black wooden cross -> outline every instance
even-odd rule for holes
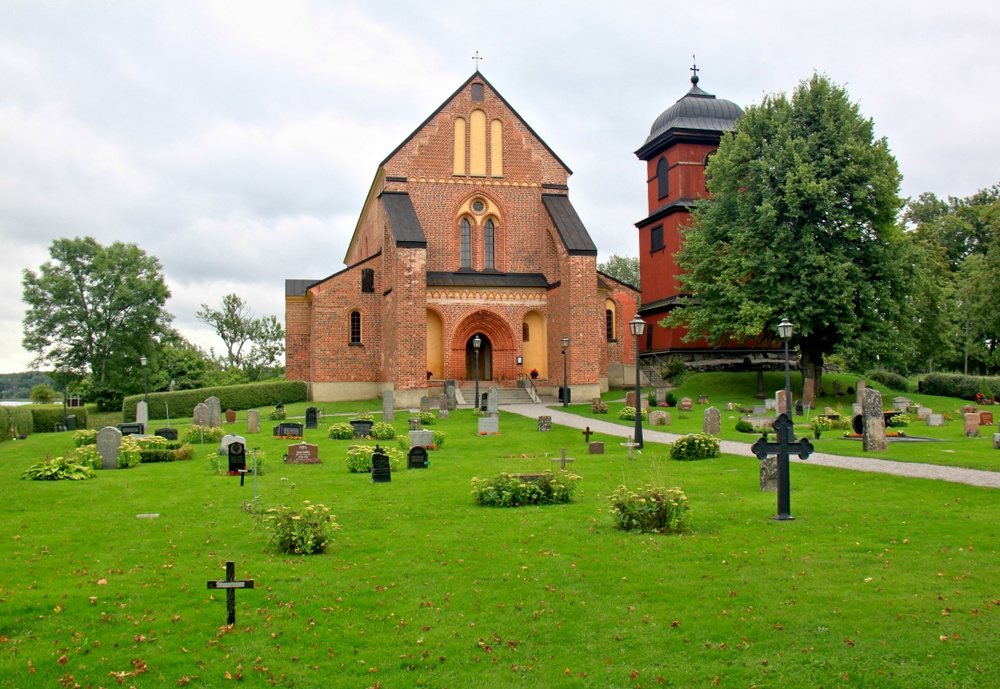
[[[778,514],[773,518],[777,520],[794,520],[790,513],[790,499],[789,460],[790,454],[795,453],[803,460],[808,459],[814,449],[810,441],[805,437],[795,442],[794,435],[794,423],[786,413],[782,413],[773,424],[777,438],[777,442],[768,442],[765,437],[760,438],[750,449],[761,461],[771,454],[777,454],[778,482]]]
[[[689,70],[693,72],[692,82],[697,84],[698,78],[697,74],[699,70],[696,65],[695,55],[692,55],[693,63],[693,67]]]
[[[589,443],[590,442],[589,437],[595,433],[595,432],[590,429],[588,425],[583,432],[582,430],[582,433],[585,437],[585,442]]]
[[[207,581],[207,589],[226,589],[227,613],[227,625],[234,625],[236,620],[235,607],[235,589],[253,589],[255,584],[254,580],[235,580],[235,563],[232,561],[226,561],[226,576],[225,580]]]

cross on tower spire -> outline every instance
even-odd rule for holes
[[[701,71],[696,67],[696,62],[695,55],[692,55],[693,63],[691,70],[693,74],[691,78],[691,82],[695,85],[699,82],[698,71]]]
[[[476,63],[475,71],[478,72],[479,70],[479,62],[484,59],[484,58],[479,55],[479,51],[477,50],[475,55],[470,59],[472,59],[477,62]]]

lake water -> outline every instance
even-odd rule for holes
[[[5,406],[19,406],[29,404],[31,403],[30,400],[21,400],[5,399],[0,400],[0,405]]]

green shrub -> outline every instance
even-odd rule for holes
[[[907,427],[911,425],[912,419],[910,415],[903,413],[889,417],[888,426],[897,428],[902,427]]]
[[[330,513],[330,508],[318,503],[314,505],[306,500],[303,508],[294,509],[286,506],[266,510],[263,517],[271,542],[278,551],[290,554],[310,555],[323,552],[335,532],[341,528],[336,522],[336,516]]]
[[[719,455],[720,447],[719,439],[707,434],[698,433],[681,436],[671,447],[671,459],[679,461],[691,461],[712,458]]]
[[[42,480],[84,480],[96,477],[96,472],[90,467],[70,458],[58,457],[53,459],[46,459],[30,467],[21,474],[21,479]]]
[[[63,410],[61,405],[49,405],[43,406],[31,405],[28,410],[32,418],[32,432],[39,433],[55,432],[63,422]],[[66,411],[67,415],[76,415],[78,428],[86,427],[87,422],[87,412],[85,407],[75,407]]]
[[[622,484],[609,497],[615,528],[628,531],[638,530],[644,533],[680,533],[686,526],[690,506],[687,498],[679,487],[670,488],[646,486],[638,491],[632,491]]]
[[[570,502],[580,477],[563,470],[556,472],[546,471],[542,474],[527,480],[520,475],[503,473],[493,479],[480,479],[475,476],[472,480],[472,494],[476,504],[495,507],[515,507],[525,505],[566,503]]]
[[[884,371],[876,371],[867,374],[867,378],[877,382],[892,390],[906,392],[910,389],[909,381],[903,376],[895,373]]]
[[[269,415],[270,420],[284,420],[287,418],[287,414],[284,408],[275,408]]]
[[[376,447],[367,445],[360,445],[348,450],[346,463],[349,472],[354,473],[371,473],[371,457]],[[389,455],[390,471],[395,471],[399,469],[404,457],[403,452],[394,448],[383,447],[379,446],[384,454]]]
[[[815,438],[819,439],[822,432],[835,429],[835,425],[833,420],[827,417],[821,416],[815,416],[810,424],[813,431]]]
[[[618,413],[619,419],[626,420],[635,420],[636,416],[636,408],[629,406],[624,406]],[[648,415],[648,411],[644,409],[640,413],[645,417]]]
[[[406,435],[402,435],[397,438],[397,443],[402,451],[404,453],[408,453],[410,448],[409,436],[408,433]]]
[[[679,378],[686,372],[686,365],[684,361],[676,357],[672,357],[668,361],[662,372],[663,377],[667,379],[676,381]]]
[[[358,413],[353,416],[351,420],[358,421],[374,421],[374,417],[372,413],[362,412],[363,413]]]
[[[240,410],[294,403],[306,401],[307,392],[305,383],[301,381],[288,381],[272,380],[267,382],[153,393],[149,393],[149,419],[165,419],[168,405],[171,418],[191,417],[195,406],[211,396],[219,397],[221,409]],[[122,419],[127,422],[134,421],[136,404],[143,399],[143,394],[125,397],[122,403]]]
[[[370,433],[370,436],[375,439],[382,440],[388,440],[396,437],[396,430],[391,424],[383,422],[373,423]]]
[[[97,430],[81,429],[73,433],[73,442],[77,448],[96,443]]]
[[[434,449],[438,450],[441,449],[445,441],[445,432],[438,430],[433,430],[434,444]]]
[[[751,423],[743,419],[738,419],[735,425],[735,431],[743,433],[754,433],[755,429]]]
[[[201,443],[203,437],[205,442],[220,442],[227,432],[221,427],[204,427],[193,425],[185,428],[183,432],[178,435],[184,443]]]
[[[141,463],[168,462],[190,460],[193,456],[193,448],[191,444],[178,441],[169,441],[158,436],[149,436],[139,439]]]
[[[591,410],[592,413],[601,414],[607,414],[609,410],[608,404],[599,398],[595,398],[592,403]]]
[[[6,434],[12,427],[17,436],[29,436],[33,431],[33,416],[31,410],[26,406],[8,407],[6,410],[9,415],[8,427],[1,430]]]
[[[996,397],[996,391],[1000,390],[1000,378],[982,378],[957,374],[928,374],[923,380],[919,390],[925,394],[952,397],[970,400],[975,400],[977,392],[980,392],[984,381],[993,394],[991,396]]]
[[[88,444],[76,448],[75,453],[75,461],[80,464],[87,466],[93,469],[102,469],[102,459],[96,448],[96,444]]]
[[[472,416],[475,417],[481,417],[485,415],[485,411],[484,413],[480,408],[474,408],[472,411]]]
[[[343,422],[332,424],[328,432],[328,438],[333,439],[349,439],[353,438],[353,428],[350,423]]]
[[[124,469],[133,468],[141,462],[141,446],[137,439],[133,436],[123,436],[121,444],[118,454],[118,469]]]
[[[649,392],[647,396],[647,400],[649,407],[654,408],[658,405],[656,395],[656,391],[654,390]]]
[[[433,413],[434,412],[417,412],[412,418],[419,418],[423,426],[427,426],[436,424],[437,419]]]
[[[668,392],[665,397],[665,401],[668,407],[675,407],[677,403],[677,398],[672,392]]]

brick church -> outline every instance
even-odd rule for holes
[[[286,279],[286,379],[307,381],[310,399],[318,401],[369,398],[391,388],[396,406],[410,407],[448,378],[463,382],[476,379],[500,387],[532,384],[540,394],[551,394],[568,382],[574,400],[589,400],[613,384],[626,383],[635,352],[627,323],[636,313],[638,290],[596,271],[597,249],[570,200],[567,184],[571,171],[478,70],[380,163],[345,256],[345,268],[323,279]]]

